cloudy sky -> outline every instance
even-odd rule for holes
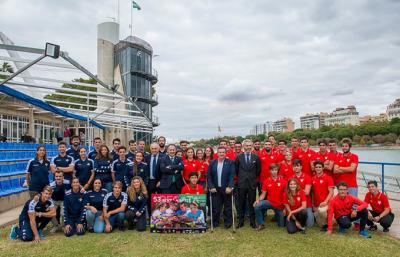
[[[136,0],[143,10],[134,12],[134,34],[146,40],[153,46],[154,54],[160,55],[152,62],[159,74],[159,82],[157,88],[160,103],[154,110],[162,125],[155,130],[157,135],[164,135],[172,139],[196,139],[218,135],[217,128],[220,124],[225,135],[247,135],[254,124],[291,116],[298,128],[300,115],[322,111],[329,112],[340,106],[355,105],[361,114],[377,114],[385,111],[387,105],[400,97],[400,33],[398,29],[400,22],[400,0],[344,0],[340,1],[308,0],[275,1],[259,0],[246,1],[236,0],[191,0],[146,1]],[[62,0],[0,0],[0,29],[18,45],[42,47],[46,41],[62,44],[62,48],[81,63],[96,73],[96,25],[116,16],[116,0]],[[121,12],[121,39],[129,35],[130,11],[130,0],[120,0]]]

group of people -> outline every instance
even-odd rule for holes
[[[386,194],[378,190],[376,181],[370,181],[364,202],[358,199],[357,175],[358,156],[351,152],[351,139],[343,139],[341,143],[343,152],[337,152],[337,140],[318,140],[319,152],[309,148],[307,138],[291,138],[291,148],[285,140],[276,141],[271,135],[262,147],[260,141],[245,140],[239,143],[234,139],[220,141],[215,154],[212,146],[194,149],[187,141],[166,145],[166,138],[161,136],[156,142],[151,143],[147,153],[145,141],[130,140],[126,148],[117,137],[113,140],[111,152],[99,137],[93,140],[94,150],[88,153],[86,149],[80,146],[80,136],[72,136],[70,148],[62,141],[58,143],[59,154],[50,160],[46,159],[46,150],[44,146],[37,147],[36,157],[28,162],[25,185],[29,188],[30,199],[26,203],[19,218],[19,224],[12,227],[10,238],[38,242],[43,236],[43,230],[50,221],[54,224],[51,233],[63,229],[65,236],[82,235],[87,231],[99,233],[128,228],[144,231],[151,220],[157,223],[168,217],[167,206],[157,206],[158,213],[150,217],[151,194],[208,194],[211,219],[213,228],[218,227],[223,217],[225,229],[233,226],[232,210],[234,206],[238,217],[236,227],[241,228],[248,216],[250,226],[257,230],[263,230],[266,210],[274,210],[274,221],[281,227],[286,226],[289,233],[304,232],[306,227],[314,226],[315,221],[326,233],[332,233],[334,220],[339,226],[339,232],[344,233],[354,223],[362,237],[371,237],[365,228],[367,224],[370,230],[376,230],[378,222],[387,232],[394,218]],[[204,215],[194,204],[184,216],[192,221],[205,223]],[[335,183],[339,194],[334,195]]]

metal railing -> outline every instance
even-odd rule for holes
[[[399,166],[400,168],[400,163],[386,162],[378,162],[360,161],[359,164],[374,165],[380,166],[381,171],[380,174],[377,174],[369,172],[361,171],[360,173],[363,177],[362,179],[367,182],[367,180],[365,177],[365,175],[375,176],[379,177],[381,184],[381,191],[384,192],[385,190],[385,179],[387,180],[389,179],[395,181],[395,183],[389,184],[394,187],[398,187],[398,188],[397,192],[395,190],[394,192],[398,193],[400,192],[400,176],[386,176],[385,173],[385,167],[388,166]]]

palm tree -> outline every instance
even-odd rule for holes
[[[4,62],[1,67],[0,70],[1,71],[3,72],[14,73],[13,67],[7,62]]]

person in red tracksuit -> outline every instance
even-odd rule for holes
[[[294,178],[298,180],[300,187],[304,192],[306,197],[307,203],[306,209],[307,213],[307,227],[312,227],[314,224],[314,218],[312,206],[311,195],[310,196],[311,190],[311,183],[312,185],[311,177],[307,174],[302,171],[302,161],[298,159],[297,159],[293,161],[293,167],[295,174],[290,178]]]
[[[189,179],[189,174],[193,172],[198,172],[198,165],[197,167],[198,162],[196,162],[194,155],[194,150],[192,147],[188,147],[186,151],[186,158],[182,160],[184,164],[183,177],[186,184],[190,182]]]
[[[339,233],[343,234],[347,232],[345,231],[350,228],[353,221],[360,220],[360,228],[359,235],[366,238],[370,238],[371,237],[368,232],[365,228],[368,218],[368,209],[367,211],[368,204],[356,197],[348,193],[348,185],[344,182],[340,182],[337,184],[338,194],[332,198],[329,204],[328,211],[328,228],[327,233],[331,234],[333,230],[333,218],[335,218],[339,226]],[[357,208],[352,206],[358,205]]]
[[[309,148],[308,138],[304,137],[300,140],[301,147],[296,157],[302,161],[302,171],[307,174],[311,177],[313,174],[311,167],[312,160],[314,159],[315,151]]]
[[[277,164],[278,160],[277,155],[273,152],[272,148],[272,144],[270,141],[266,141],[265,144],[265,148],[261,150],[261,154],[259,157],[261,161],[261,168],[262,168],[259,179],[260,183],[262,183],[268,178],[271,176],[270,171],[270,165],[273,164]],[[259,187],[259,191],[261,191],[260,189]]]
[[[327,214],[328,206],[329,202],[333,195],[334,191],[334,186],[333,179],[328,175],[324,173],[324,163],[317,159],[314,163],[315,176],[312,177],[312,188],[313,208],[316,221],[317,225],[321,227],[321,231],[327,231]]]
[[[197,172],[193,172],[189,174],[190,181],[191,182],[182,187],[181,194],[205,194],[204,189],[202,185],[198,184],[198,174]]]
[[[259,156],[260,158],[261,148],[261,141],[259,140],[255,140],[254,142],[253,149],[253,153]]]
[[[199,181],[198,183],[204,187],[206,187],[206,183],[208,167],[208,163],[205,161],[204,157],[204,153],[203,149],[197,149],[195,159],[196,159],[196,163],[198,170]]]
[[[372,210],[369,210],[368,217],[367,225],[369,226],[369,231],[373,231],[377,230],[377,225],[374,224],[375,222],[380,224],[383,228],[383,232],[388,232],[391,225],[394,219],[394,215],[391,210],[387,195],[383,192],[380,192],[377,186],[377,181],[368,181],[368,188],[369,192],[366,195],[364,201],[371,206]]]
[[[296,137],[294,135],[291,139],[291,147],[290,149],[292,153],[292,157],[293,161],[294,159],[298,159],[298,154],[300,150],[299,141],[300,140]]]
[[[340,174],[337,174],[333,173],[334,166],[342,155],[342,153],[337,151],[337,140],[335,139],[330,139],[328,142],[329,154],[329,158],[332,162],[333,163],[332,172],[332,178],[335,184],[339,182],[340,182]]]
[[[283,177],[287,180],[293,176],[294,174],[292,159],[292,152],[288,149],[287,148],[285,155],[285,160],[280,163],[280,166],[278,175]]]
[[[323,139],[316,140],[319,147],[319,151],[315,153],[314,157],[313,162],[317,160],[318,160],[324,163],[324,173],[332,177],[332,172],[334,164],[332,160],[331,159],[331,155],[330,155],[328,150],[327,149],[327,144],[328,146],[327,140]],[[314,167],[313,165],[312,168]]]
[[[278,147],[275,153],[277,156],[277,163],[280,164],[283,160],[284,162],[286,150],[288,149],[287,146],[287,141],[283,139],[282,139],[278,141]]]
[[[306,207],[307,203],[306,197],[304,191],[300,187],[298,180],[292,177],[288,182],[283,197],[283,201],[287,216],[286,214],[287,223],[286,221],[287,230],[289,234],[293,234],[299,231],[305,234],[305,226],[307,219],[307,214]]]

